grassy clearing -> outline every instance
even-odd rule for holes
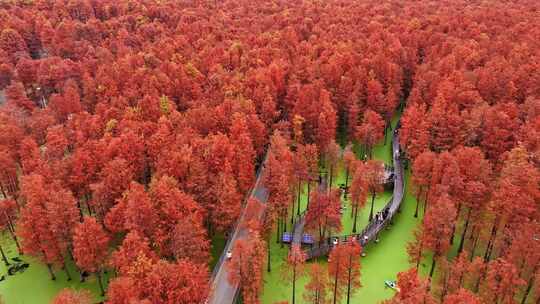
[[[86,289],[90,291],[96,302],[103,300],[104,298],[100,296],[99,286],[95,275],[89,276],[83,284],[79,280],[79,276],[72,261],[66,264],[73,279],[74,280],[68,281],[65,272],[59,269],[55,269],[55,273],[57,277],[56,281],[51,280],[46,266],[32,258],[27,256],[20,256],[21,259],[30,264],[30,266],[25,272],[16,274],[9,277],[7,273],[8,270],[2,260],[0,267],[0,276],[5,275],[5,280],[0,283],[0,294],[5,302],[11,304],[40,304],[49,303],[59,291],[65,288],[82,289]],[[5,236],[1,238],[2,244],[7,256],[11,258],[19,256],[15,244]],[[108,279],[109,275],[103,275],[105,286]]]

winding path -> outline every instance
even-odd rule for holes
[[[394,166],[394,185],[392,197],[382,210],[388,209],[388,214],[384,220],[379,222],[372,220],[360,233],[348,235],[334,236],[321,241],[318,245],[307,250],[307,255],[308,259],[314,258],[327,255],[333,246],[333,241],[337,238],[340,242],[344,242],[352,240],[357,241],[364,247],[370,242],[377,239],[378,234],[389,224],[394,216],[398,211],[404,196],[404,173],[403,164],[400,155],[399,132],[399,121],[392,137],[392,158]],[[305,217],[300,217],[299,221],[304,223],[301,225],[295,225],[293,235],[299,234],[301,238],[305,221]],[[296,231],[296,229],[301,229],[301,231]]]

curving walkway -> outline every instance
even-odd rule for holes
[[[392,157],[394,168],[394,181],[393,196],[382,210],[387,210],[388,214],[383,221],[371,221],[360,233],[347,235],[335,236],[325,239],[315,246],[307,250],[307,258],[310,259],[328,255],[333,246],[334,240],[338,240],[339,243],[352,240],[357,241],[364,247],[370,242],[377,239],[378,235],[391,221],[394,216],[398,211],[403,200],[404,192],[404,173],[403,164],[400,157],[399,128],[400,124],[398,123],[392,137]],[[293,235],[295,236],[299,234],[301,239],[305,222],[305,217],[302,216],[296,221],[303,224],[294,225]]]

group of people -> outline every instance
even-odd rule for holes
[[[376,223],[380,223],[384,222],[384,220],[388,217],[389,213],[389,209],[387,208],[385,208],[385,209],[377,213],[374,218]]]

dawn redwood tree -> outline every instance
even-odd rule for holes
[[[443,304],[482,304],[481,300],[474,294],[470,291],[466,289],[460,288],[457,292],[450,294],[444,299]]]
[[[202,303],[207,297],[210,289],[209,282],[209,274],[207,268],[199,265],[188,260],[181,260],[175,263],[159,260],[158,262],[150,266],[150,271],[145,274],[143,279],[135,284],[142,290],[142,299],[148,299],[149,303],[162,304],[179,304]]]
[[[346,172],[345,173],[345,198],[349,190],[349,182],[351,177],[354,176],[357,162],[356,161],[356,156],[353,151],[352,149],[353,149],[351,144],[350,144],[345,147],[343,154],[343,161],[345,168]]]
[[[52,304],[89,304],[93,303],[92,297],[89,291],[85,290],[75,290],[66,288],[60,291],[55,297],[52,301]]]
[[[233,164],[233,171],[235,172],[239,190],[241,194],[246,194],[252,185],[255,179],[255,170],[254,166],[256,154],[251,137],[251,133],[249,131],[249,127],[246,121],[246,114],[234,113],[231,125],[230,135],[231,141],[234,147],[235,153]]]
[[[307,258],[306,254],[299,245],[292,245],[287,257],[286,263],[283,263],[282,273],[285,283],[292,284],[292,304],[296,303],[296,286],[297,280],[305,274],[305,262]]]
[[[520,225],[512,239],[511,245],[505,250],[506,254],[505,256],[507,260],[515,265],[521,278],[527,282],[526,288],[522,298],[521,303],[525,303],[527,298],[533,287],[536,274],[540,269],[540,227],[537,222],[527,222]]]
[[[503,239],[508,237],[504,235],[509,231],[515,231],[520,224],[534,219],[537,209],[534,204],[540,197],[540,191],[537,186],[540,181],[540,172],[530,161],[526,150],[521,147],[517,147],[508,153],[507,158],[504,162],[498,181],[496,183],[497,187],[494,192],[488,206],[489,211],[494,215],[494,219],[484,257],[484,259],[489,260],[493,253],[498,239],[503,235]],[[513,202],[520,202],[518,206]]]
[[[333,105],[330,99],[330,94],[326,89],[321,89],[320,94],[319,100],[320,104],[320,110],[317,122],[316,135],[316,142],[320,151],[327,151],[328,146],[334,139],[336,135],[337,121],[337,115]]]
[[[354,234],[357,230],[357,220],[359,209],[361,209],[365,206],[367,199],[369,188],[368,182],[365,175],[365,167],[362,162],[358,162],[354,165],[355,169],[351,185],[351,199],[352,211],[354,215],[354,219],[352,231]]]
[[[321,265],[317,263],[311,264],[308,274],[309,278],[309,282],[305,285],[305,289],[303,297],[305,302],[312,304],[325,304],[329,303],[328,294],[329,282],[328,275],[326,271]]]
[[[47,208],[48,196],[45,180],[41,175],[33,174],[22,178],[21,195],[26,201],[25,207],[21,209],[20,216],[17,225],[17,234],[21,239],[22,250],[29,255],[37,258],[47,265],[52,280],[56,279],[53,270],[53,265],[62,261],[62,254],[49,221],[49,216]]]
[[[339,190],[335,189],[329,193],[317,191],[312,193],[312,196],[306,214],[306,229],[309,229],[317,231],[319,236],[319,241],[323,241],[326,235],[334,232],[338,232],[342,229],[341,222],[340,206],[341,208],[340,195]]]
[[[425,151],[418,155],[414,160],[412,166],[412,180],[414,183],[416,190],[416,207],[414,217],[418,217],[419,207],[420,202],[422,201],[422,197],[424,197],[424,212],[426,211],[427,201],[430,190],[432,175],[433,168],[433,164],[437,156],[436,154],[430,151]]]
[[[378,160],[368,160],[364,165],[364,175],[365,181],[367,185],[368,191],[371,196],[371,206],[370,210],[369,221],[373,220],[374,203],[376,195],[384,190],[383,187],[385,169],[384,168],[384,163]]]
[[[453,228],[453,224],[456,214],[456,210],[454,204],[446,193],[441,193],[439,198],[432,208],[430,208],[426,214],[423,224],[423,244],[425,244],[425,248],[433,252],[433,258],[431,268],[429,273],[429,277],[432,278],[435,268],[437,260],[445,255],[450,247],[450,239]]]
[[[519,276],[518,271],[514,265],[504,259],[497,259],[489,262],[487,266],[485,280],[480,292],[481,296],[485,302],[492,303],[515,303],[515,295],[521,286],[525,285],[525,282]]]
[[[264,242],[260,237],[256,230],[250,230],[250,237],[246,240],[240,239],[236,241],[233,250],[234,254],[230,262],[226,264],[229,273],[228,280],[233,284],[237,284],[241,290],[242,298],[245,303],[255,304],[260,303],[259,297],[262,290],[263,282],[263,274],[264,260],[266,257],[266,252]]]
[[[126,276],[130,274],[130,272],[139,259],[153,263],[157,262],[158,258],[157,256],[151,248],[148,239],[135,230],[128,233],[123,240],[121,245],[116,250],[112,252],[109,262],[109,264],[115,268],[120,276]]]
[[[467,147],[458,147],[453,152],[456,158],[462,182],[462,186],[456,196],[458,201],[457,214],[459,218],[461,209],[465,207],[466,211],[464,222],[464,227],[461,235],[458,250],[458,254],[462,251],[466,234],[467,234],[471,216],[476,219],[483,210],[489,198],[491,183],[492,170],[489,161],[485,159],[480,149]],[[452,234],[451,242],[454,237]],[[459,220],[456,217],[456,222]]]
[[[141,290],[137,286],[134,279],[130,277],[125,276],[121,276],[111,280],[107,290],[107,301],[104,303],[111,304],[120,304],[145,303],[141,301]]]
[[[357,242],[353,242],[357,245],[339,245],[332,248],[328,260],[329,260],[328,269],[328,274],[330,282],[330,288],[332,291],[334,304],[340,302],[345,293],[347,294],[347,301],[349,301],[350,291],[351,287],[356,288],[360,288],[360,266],[359,262],[360,254],[360,248]]]
[[[413,239],[407,243],[406,248],[409,257],[409,261],[411,264],[415,264],[415,268],[418,272],[419,265],[424,257],[424,240],[423,233],[421,225],[413,231]]]
[[[230,164],[226,161],[223,167],[223,169],[218,178],[216,193],[217,203],[212,211],[211,220],[215,229],[220,232],[228,231],[231,226],[236,220],[240,213],[242,199],[242,195],[238,192],[236,180],[232,171]]]
[[[97,222],[95,217],[85,216],[82,222],[77,225],[74,231],[73,240],[73,252],[76,264],[81,269],[96,274],[102,295],[102,297],[105,293],[103,286],[101,272],[107,258],[110,238],[104,230],[101,224]]]
[[[355,292],[361,287],[360,276],[360,256],[362,249],[358,242],[352,241],[344,245],[342,245],[346,251],[345,253],[347,261],[346,263],[347,269],[347,303],[350,303],[350,299],[351,295]]]
[[[18,207],[18,206],[15,200],[8,199],[0,200],[0,227],[2,230],[7,228],[7,229],[17,248],[18,251],[22,256],[23,252],[17,236],[15,232],[16,232],[15,223]]]
[[[420,278],[419,277],[416,270],[414,268],[403,272],[398,273],[397,278],[397,285],[399,288],[399,290],[393,298],[384,302],[386,304],[415,304],[420,303],[429,304],[433,304],[437,303],[428,290],[428,282]]]
[[[327,190],[329,191],[332,189],[334,178],[336,174],[336,168],[338,164],[341,154],[341,149],[339,145],[333,140],[327,144],[324,154],[326,165],[326,169],[328,170],[327,179]]]
[[[361,124],[357,127],[356,132],[355,138],[365,147],[365,151],[368,155],[371,160],[372,157],[372,151],[375,144],[381,140],[384,136],[385,123],[379,114],[371,110],[366,110]]]
[[[200,219],[192,215],[179,219],[172,233],[171,242],[172,240],[172,251],[174,256],[177,260],[186,259],[202,264],[207,264],[210,260],[210,242],[205,227]]]

